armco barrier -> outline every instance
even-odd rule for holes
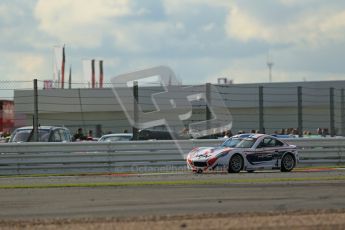
[[[221,144],[223,140],[183,140],[178,142],[184,154],[181,155],[173,141],[141,141],[125,142],[105,143],[91,142],[57,143],[12,143],[0,144],[0,175],[48,174],[98,173],[141,172],[170,171],[180,171],[186,169],[185,159],[184,155],[196,146],[215,146]],[[285,141],[299,147],[300,162],[299,166],[324,166],[345,165],[345,139],[341,138],[296,139],[286,139]]]

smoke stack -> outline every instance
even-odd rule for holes
[[[100,60],[99,63],[99,69],[100,73],[99,78],[99,88],[103,88],[103,60]]]
[[[92,88],[95,88],[95,61],[93,58],[91,61],[91,75],[92,73],[91,80]]]
[[[65,44],[62,49],[62,58],[61,73],[61,87],[63,90],[64,86],[64,84],[65,78],[64,80],[65,72]]]
[[[69,74],[69,89],[73,88],[71,87],[72,83],[72,70],[70,65]]]

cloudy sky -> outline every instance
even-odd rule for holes
[[[0,66],[1,80],[13,80],[52,79],[54,71],[54,47],[66,44],[67,67],[72,66],[74,82],[83,82],[83,61],[93,59],[104,60],[105,81],[109,82],[112,76],[160,65],[169,65],[184,84],[198,84],[208,82],[216,82],[218,77],[225,77],[233,79],[235,83],[260,82],[268,82],[267,56],[273,61],[273,81],[345,80],[345,0],[263,0],[257,1],[247,0],[73,0],[0,0]]]

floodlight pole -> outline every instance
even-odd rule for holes
[[[298,117],[298,136],[301,137],[303,136],[303,115],[302,98],[302,88],[303,87],[299,86],[297,88],[298,106],[297,104],[298,115],[297,113]]]
[[[34,110],[33,127],[33,141],[38,142],[38,94],[37,79],[34,79],[33,83],[34,85]]]
[[[210,110],[211,102],[211,83],[206,83],[205,87],[206,97],[206,118],[205,116],[206,120],[206,127],[207,125],[206,129],[209,130],[211,127],[211,121],[210,121],[212,117],[211,108]]]
[[[272,62],[267,62],[267,65],[269,69],[269,82],[272,82],[272,68],[274,63]]]
[[[138,83],[139,82],[135,81],[133,83],[133,112],[135,125],[137,125],[139,119],[138,118],[139,105],[138,88]],[[133,126],[132,128],[133,138],[131,139],[135,140],[138,140],[139,138],[139,131],[137,127]]]
[[[259,86],[259,132],[261,133],[265,133],[264,124],[264,109],[263,92],[263,86]]]
[[[345,136],[345,104],[344,93],[344,89],[341,89],[341,106],[340,104],[341,109],[340,114],[341,112],[340,116],[341,114],[341,132],[342,136]]]
[[[334,109],[334,88],[332,87],[331,86],[329,95],[330,99],[330,108],[329,106],[330,110],[330,134],[332,137],[335,136],[335,125],[334,114],[335,116]]]

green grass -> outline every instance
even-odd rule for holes
[[[121,182],[110,182],[88,183],[83,183],[49,184],[25,185],[0,185],[0,189],[14,189],[51,188],[57,188],[80,187],[113,187],[136,186],[159,186],[194,185],[213,185],[241,183],[263,183],[282,182],[315,181],[334,181],[345,180],[345,176],[336,176],[332,177],[321,177],[307,178],[309,177],[301,178],[269,178],[247,179],[224,179],[202,180],[187,180],[165,181],[143,181]]]
[[[44,177],[61,176],[96,176],[103,175],[120,174],[136,174],[132,172],[120,172],[118,173],[77,173],[59,174],[33,174],[15,175],[0,175],[0,178],[14,178],[37,177]]]
[[[61,176],[91,176],[108,175],[117,174],[119,175],[124,174],[122,175],[129,174],[135,175],[140,174],[151,174],[156,172],[138,173],[140,172],[105,172],[103,173],[78,173],[58,174],[34,174],[14,175],[0,175],[0,178],[12,178],[31,177],[42,177]],[[331,169],[334,168],[345,168],[344,164],[340,166],[321,166],[299,167],[294,169],[294,171],[306,170],[307,169],[327,168]],[[164,172],[158,172],[161,173],[171,173],[168,171]],[[180,171],[183,172],[191,172],[189,171]]]

